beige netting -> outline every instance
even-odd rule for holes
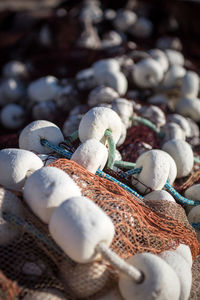
[[[1,281],[1,292],[4,300],[12,299],[35,300],[45,299],[49,300],[70,299],[92,299],[96,300],[101,295],[113,290],[117,291],[117,285],[118,271],[103,259],[93,263],[83,265],[77,264],[67,257],[56,245],[52,240],[49,234],[47,225],[43,224],[29,209],[22,200],[24,211],[24,220],[19,220],[11,215],[5,215],[5,219],[21,229],[21,234],[14,242],[7,246],[0,246],[0,268],[6,278]],[[82,195],[90,198],[106,212],[111,218],[115,226],[116,233],[111,248],[123,258],[127,258],[135,253],[147,251],[156,254],[160,252],[171,248],[175,249],[180,243],[184,243],[190,246],[192,253],[194,259],[199,253],[198,243],[195,234],[186,219],[182,208],[178,205],[160,206],[156,208],[154,203],[150,203],[148,207],[138,198],[128,193],[116,184],[92,174],[74,162],[64,159],[58,159],[50,165],[60,168],[69,174],[81,188]],[[10,280],[12,285],[6,285]],[[15,293],[13,297],[11,293]]]
[[[197,183],[199,183],[200,177],[200,168],[198,171],[194,172],[192,172],[192,173],[186,181],[181,184],[178,188],[179,192],[183,193],[184,191],[193,185]]]
[[[190,246],[194,259],[198,254],[198,243],[195,234],[187,221],[187,226],[177,220],[175,216],[171,217],[164,214],[161,216],[155,213],[139,199],[131,195],[116,184],[92,174],[87,171],[82,167],[74,162],[63,159],[59,159],[49,165],[60,168],[69,174],[80,187],[83,195],[91,199],[107,213],[111,218],[115,226],[116,233],[112,245],[113,250],[123,258],[128,258],[129,256],[139,252],[149,251],[156,254],[167,249],[176,248],[180,243],[184,243]]]
[[[185,227],[191,230],[195,233],[195,231],[191,226],[188,221],[185,211],[182,206],[174,202],[159,200],[161,201],[155,200],[157,201],[151,200],[146,200],[145,203],[147,205],[155,212],[160,216],[163,217],[167,215],[177,220],[183,224],[184,224]]]
[[[199,278],[200,270],[200,257],[199,255],[193,263],[192,270],[192,286],[189,300],[199,300],[200,298],[200,282]]]

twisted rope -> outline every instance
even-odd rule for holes
[[[151,129],[161,138],[165,137],[164,136],[164,133],[159,130],[156,126],[156,125],[152,123],[152,122],[147,119],[140,117],[136,116],[132,116],[131,118],[130,116],[130,120],[137,122],[146,126]]]
[[[106,260],[110,262],[110,264],[114,266],[115,268],[129,276],[134,282],[141,283],[143,279],[143,275],[138,269],[124,261],[124,260],[109,248],[105,243],[101,242],[96,248],[97,251],[101,253],[101,254]]]
[[[152,123],[152,122],[147,119],[140,117],[133,116],[129,118],[131,119],[129,120],[135,121],[146,126],[154,131],[159,137],[159,138],[163,138],[165,134],[160,130],[156,127],[156,125]],[[200,160],[199,158],[194,156],[194,163],[199,164],[200,164]]]
[[[129,187],[119,181],[111,176],[98,169],[96,172],[96,176],[97,175],[108,180],[113,182],[117,184],[124,189],[135,196],[141,198],[139,199],[143,199],[144,198],[135,191]],[[58,146],[57,146],[50,142],[44,139],[41,139],[41,144],[46,147],[47,147],[55,152],[68,159],[70,159],[72,155],[72,153]]]
[[[178,202],[182,204],[192,205],[193,206],[200,205],[200,201],[196,201],[188,199],[189,198],[184,197],[177,192],[171,185],[167,179],[165,186],[164,187],[177,201]],[[130,170],[126,172],[120,172],[120,176],[125,179],[128,179],[128,176],[141,173],[142,167],[139,168],[136,168],[132,170]]]
[[[191,223],[192,227],[195,229],[200,230],[200,223]]]
[[[97,175],[108,180],[117,184],[125,190],[137,197],[140,197],[138,198],[143,199],[143,197],[135,191],[123,183],[119,181],[111,176],[98,169],[96,172],[96,176]]]
[[[112,169],[114,164],[115,158],[116,145],[115,144],[112,137],[112,132],[108,129],[107,129],[104,134],[104,135],[106,138],[108,142],[108,146],[109,150],[108,157],[107,167],[111,169]]]
[[[41,139],[41,141],[40,141],[43,146],[47,147],[57,153],[68,159],[70,159],[72,155],[72,153],[61,147],[57,146],[45,139]]]
[[[168,180],[167,181],[164,187],[179,203],[184,204],[191,205],[193,206],[200,205],[200,201],[196,201],[188,199],[180,195],[171,185]],[[100,176],[100,177],[108,179],[108,180],[116,183],[121,187],[129,192],[135,196],[141,198],[139,199],[143,199],[144,198],[135,191],[126,185],[109,175],[98,169],[96,172],[96,175]],[[70,159],[71,155],[72,155],[69,151],[65,150],[60,147],[53,144],[46,140],[41,140],[42,145],[46,146],[53,150],[59,154],[69,159]],[[126,172],[120,172],[120,176],[123,178],[127,179],[129,175],[137,174],[141,172],[142,168],[135,168],[137,169],[130,170],[125,173]]]
[[[198,157],[194,157],[194,163],[199,164],[200,164],[200,159]]]
[[[137,168],[126,171],[126,174],[129,175],[139,174],[142,170],[142,167],[138,167],[140,168]]]
[[[193,205],[191,206],[200,205],[200,202],[198,201],[191,200],[184,197],[179,194],[170,184],[168,180],[167,181],[164,187],[176,200],[182,204]]]
[[[134,168],[136,164],[131,162],[121,161],[114,161],[114,166],[116,167],[120,167],[126,169],[133,169]]]
[[[77,140],[79,136],[78,134],[78,130],[75,131],[67,138],[71,143]]]

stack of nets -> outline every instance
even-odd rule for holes
[[[97,300],[101,296],[113,289],[117,289],[118,271],[107,262],[102,259],[93,264],[83,265],[77,264],[64,254],[60,248],[53,242],[49,234],[47,225],[43,224],[29,209],[24,203],[22,198],[24,210],[24,219],[18,219],[13,216],[6,215],[6,219],[10,221],[12,225],[20,228],[21,235],[10,245],[0,247],[0,264],[2,273],[0,279],[0,299],[8,300],[19,299],[32,300],[41,298],[31,298],[36,292],[41,291],[46,294],[42,299],[55,299],[47,296],[49,292],[54,294],[58,293],[63,295],[64,299],[92,299]],[[195,234],[188,222],[182,207],[178,204],[162,205],[145,204],[138,198],[130,194],[114,183],[90,173],[82,167],[74,162],[66,159],[58,159],[49,165],[61,169],[71,176],[81,189],[82,195],[91,199],[109,215],[115,226],[115,235],[111,247],[119,256],[125,259],[137,253],[146,252],[150,252],[156,254],[169,249],[176,249],[179,244],[185,244],[189,246],[193,256],[193,260],[197,257],[199,250],[198,242]],[[93,295],[89,296],[91,290],[96,292]]]

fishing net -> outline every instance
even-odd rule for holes
[[[199,255],[193,263],[192,268],[192,286],[190,295],[189,300],[199,300],[200,298],[200,282],[199,278],[200,270],[200,257]]]
[[[20,289],[16,282],[9,280],[0,270],[0,299],[3,299],[12,300],[16,299],[16,296],[18,296],[20,292]]]
[[[198,253],[198,244],[192,229],[188,222],[186,227],[176,219],[167,215],[162,217],[155,213],[137,197],[131,195],[116,184],[92,174],[76,163],[65,159],[59,159],[49,165],[62,169],[67,173],[68,173],[78,185],[81,189],[82,195],[91,199],[109,215],[114,223],[116,233],[111,248],[123,258],[127,258],[135,253],[147,251],[156,254],[167,249],[176,248],[180,242],[182,242],[190,246],[192,253],[195,258]]]
[[[136,160],[142,152],[146,150],[146,151],[151,149],[151,147],[154,149],[159,148],[158,136],[151,129],[144,125],[137,125],[131,127],[127,130],[127,134],[125,142],[119,148],[119,150],[122,155],[124,161],[126,161],[135,162]]]
[[[187,189],[193,185],[199,183],[200,177],[200,169],[195,172],[193,171],[191,175],[181,184],[178,186],[177,187],[177,191],[178,189],[180,193],[184,193],[186,189]]]
[[[138,125],[130,128],[127,133],[127,138],[124,144],[120,148],[124,160],[131,161],[135,161],[142,152],[147,151],[146,146],[144,142],[148,144],[154,148],[160,148],[157,135],[150,129],[142,125]],[[144,202],[147,205],[157,214],[162,217],[166,215],[170,216],[183,223],[188,228],[188,221],[186,216],[185,209],[180,205],[167,201],[151,201],[149,200]],[[195,164],[192,171],[190,175],[184,178],[179,179],[178,178],[174,184],[174,187],[179,193],[183,195],[186,189],[187,189],[193,185],[199,183],[200,177],[200,171],[199,166]],[[192,270],[192,286],[190,295],[189,300],[196,300],[200,299],[200,283],[199,279],[200,267],[200,257],[199,255],[193,263]],[[196,227],[195,232],[199,242],[200,240],[200,230]],[[191,209],[191,206],[185,206],[187,211]],[[199,148],[196,152],[196,156],[198,156]],[[132,183],[129,179],[129,185]],[[137,185],[133,187],[137,189]]]
[[[18,218],[14,215],[4,214],[4,218],[14,226],[20,227],[20,234],[11,244],[4,246],[0,246],[0,267],[2,273],[0,277],[0,299],[7,300],[21,299],[26,300],[35,300],[45,299],[49,300],[70,299],[100,299],[101,296],[114,290],[118,293],[117,288],[118,270],[110,265],[107,261],[100,259],[95,262],[82,265],[76,263],[66,256],[58,246],[54,243],[49,234],[47,225],[43,224],[29,209],[24,202],[19,193],[23,207],[23,218]],[[91,199],[109,215],[113,222],[115,227],[115,236],[111,245],[112,250],[125,259],[137,253],[146,252],[150,252],[156,254],[169,249],[176,249],[180,243],[186,244],[190,247],[194,260],[198,254],[198,242],[192,228],[189,224],[180,205],[174,204],[167,207],[157,208],[151,203],[145,204],[137,197],[130,194],[115,183],[99,177],[89,172],[75,162],[64,159],[57,159],[49,165],[60,168],[70,175],[80,188],[83,195]]]

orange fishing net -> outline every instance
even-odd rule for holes
[[[74,162],[64,159],[59,159],[52,163],[51,166],[58,167],[65,171],[74,179],[81,189],[83,195],[89,197],[102,207],[112,219],[115,225],[116,233],[115,238],[112,245],[112,249],[124,258],[138,252],[149,251],[153,253],[157,253],[171,248],[175,248],[180,243],[186,243],[191,247],[194,258],[198,252],[198,247],[196,239],[191,227],[188,223],[184,210],[180,205],[163,201],[150,201],[146,202],[147,206],[138,198],[129,194],[117,185],[90,173]],[[65,255],[61,255],[50,249],[39,240],[34,238],[35,242],[51,260],[51,265],[54,264],[58,267],[58,277],[63,285],[66,299],[86,299],[97,300],[99,296],[107,294],[111,290],[117,287],[118,274],[117,270],[112,269],[106,261],[101,261],[89,264],[80,265],[66,259]],[[35,217],[26,205],[24,205],[24,212],[27,220],[50,238],[48,231],[48,227]],[[22,294],[32,295],[33,292],[24,288]],[[42,285],[52,287],[52,282],[48,280]],[[88,298],[86,295],[95,290],[94,296]]]
[[[28,300],[33,299],[64,300],[74,300],[78,299],[97,300],[102,296],[106,295],[114,288],[119,295],[118,284],[118,270],[110,265],[107,261],[102,259],[98,261],[87,264],[78,264],[65,255],[61,250],[52,240],[48,230],[48,226],[40,221],[38,217],[34,215],[24,202],[20,192],[17,197],[20,197],[23,208],[23,217],[19,223],[13,216],[10,225],[20,228],[19,235],[11,244],[0,246],[0,268],[2,273],[0,273],[0,300]],[[198,253],[198,243],[194,231],[188,222],[183,209],[180,205],[171,203],[150,201],[145,204],[137,197],[130,194],[115,183],[99,177],[89,172],[75,162],[64,159],[58,159],[50,164],[50,166],[58,167],[68,173],[79,186],[83,195],[91,199],[105,211],[111,218],[115,226],[115,236],[111,248],[119,255],[123,258],[127,258],[132,255],[139,252],[151,252],[155,254],[168,249],[174,249],[181,243],[189,245],[194,259]]]
[[[110,216],[115,226],[115,236],[111,248],[123,258],[127,258],[135,253],[148,251],[156,254],[165,250],[174,249],[181,243],[189,245],[194,259],[198,255],[199,249],[198,242],[195,234],[192,228],[186,220],[181,221],[176,218],[176,210],[178,213],[180,205],[174,204],[172,209],[173,213],[173,217],[160,211],[154,212],[151,208],[146,205],[138,198],[130,194],[116,184],[107,180],[99,177],[89,172],[75,162],[64,159],[58,159],[49,165],[61,169],[70,175],[74,181],[78,184],[82,191],[82,195],[91,199]]]
[[[21,289],[19,287],[16,282],[9,280],[0,270],[0,299],[14,300],[17,298],[15,297],[19,295]]]

